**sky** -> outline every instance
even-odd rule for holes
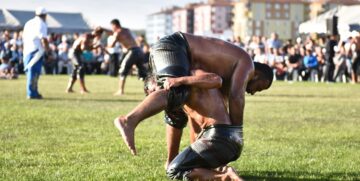
[[[45,7],[48,11],[65,12],[80,12],[94,25],[109,27],[109,22],[114,18],[118,18],[123,26],[135,29],[145,29],[146,23],[146,15],[159,11],[163,8],[173,6],[173,5],[182,6],[190,2],[198,2],[203,0],[0,0],[0,8],[23,10],[34,10],[36,7],[41,6]]]

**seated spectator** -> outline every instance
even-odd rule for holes
[[[257,62],[265,64],[268,64],[266,56],[264,53],[264,50],[260,48],[257,48],[256,50],[255,48],[255,52],[254,61]]]
[[[18,44],[12,44],[10,51],[10,56],[9,58],[10,64],[14,69],[14,70],[17,74],[18,70],[18,65],[20,61],[20,53],[18,51]]]
[[[274,57],[274,62],[275,74],[276,80],[284,80],[286,76],[287,68],[284,59],[284,57],[280,54],[279,49],[273,49]]]
[[[296,50],[294,46],[290,46],[287,51],[288,51],[288,56],[286,56],[286,64],[288,68],[288,79],[292,80],[293,81],[298,81],[299,77],[299,73],[302,63],[302,57],[300,54],[296,53]]]
[[[4,56],[6,57],[1,57],[0,72],[0,79],[16,79],[18,76],[15,71],[14,67],[11,66],[9,62],[9,57],[8,57]]]
[[[316,57],[316,56],[313,55],[311,50],[310,49],[306,49],[308,50],[305,50],[305,56],[303,62],[306,69],[305,72],[307,76],[305,77],[309,77],[310,75],[310,80],[313,81],[318,81],[318,61]]]

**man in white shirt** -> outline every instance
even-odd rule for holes
[[[48,50],[47,32],[46,17],[47,13],[46,8],[40,7],[36,9],[35,14],[37,16],[25,23],[23,34],[24,52],[24,56],[23,60],[25,68],[24,69],[26,73],[27,77],[27,99],[40,99],[43,97],[39,94],[38,89],[38,82],[41,71],[41,69],[44,59],[44,55]]]

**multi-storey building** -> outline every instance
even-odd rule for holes
[[[240,0],[234,4],[234,20],[233,31],[235,36],[239,36],[243,38],[253,35],[263,35],[268,36],[273,32],[278,32],[280,39],[285,39],[294,38],[298,35],[297,30],[300,23],[306,20],[316,16],[324,11],[339,5],[339,4],[350,5],[360,3],[356,0],[343,0],[339,1],[335,0]]]
[[[198,4],[198,5],[194,7],[194,34],[198,35],[217,36],[221,35],[222,34],[227,31],[231,31],[232,21],[232,10],[233,6],[232,6],[231,2],[223,1],[209,1],[209,3]]]
[[[173,19],[172,26],[172,30],[175,32],[179,31],[189,33],[193,33],[194,31],[194,7],[198,4],[188,4],[183,8],[175,9],[172,14]]]
[[[150,15],[147,17],[146,30],[146,36],[148,43],[152,44],[156,42],[158,39],[162,37],[170,34],[173,33],[173,26],[172,28],[173,22],[173,18],[172,14],[175,9],[179,9],[177,7],[173,7],[173,8],[161,10],[160,12],[154,13]]]

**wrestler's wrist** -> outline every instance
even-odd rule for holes
[[[179,77],[175,79],[175,81],[177,84],[178,85],[182,85],[186,84],[186,79],[183,77]]]

